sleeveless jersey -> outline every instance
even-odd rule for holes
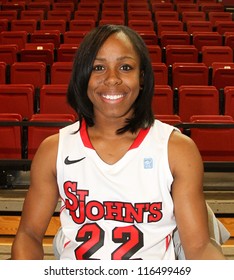
[[[173,210],[173,203],[171,195],[171,185],[173,180],[168,161],[168,142],[171,132],[176,128],[156,120],[154,124],[150,129],[142,129],[132,145],[124,156],[116,164],[109,165],[100,158],[92,146],[87,133],[84,120],[79,131],[79,121],[60,130],[57,164],[57,177],[61,201],[61,211],[60,215],[62,230],[65,237],[60,259],[153,259],[175,259],[174,248],[172,238],[172,233],[176,226]]]

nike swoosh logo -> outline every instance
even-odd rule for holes
[[[67,156],[64,161],[65,164],[68,165],[76,163],[81,161],[85,159],[86,157],[81,158],[76,160],[69,160],[69,157]]]

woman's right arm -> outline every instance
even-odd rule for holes
[[[20,224],[14,241],[12,247],[12,259],[43,259],[44,255],[42,242],[47,228],[51,218],[55,210],[58,201],[59,195],[56,176],[56,166],[58,143],[58,135],[54,135],[42,142],[33,160],[30,173],[30,186],[26,197],[24,203]]]

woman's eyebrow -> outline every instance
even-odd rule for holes
[[[135,60],[135,58],[130,56],[120,56],[122,57],[118,57],[117,60],[119,61],[127,59]],[[96,57],[95,60],[102,61],[106,61],[106,59],[101,57]]]

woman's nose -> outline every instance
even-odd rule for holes
[[[121,84],[122,81],[119,74],[116,70],[108,70],[106,74],[105,81],[104,79],[104,84],[108,86],[113,86]]]

